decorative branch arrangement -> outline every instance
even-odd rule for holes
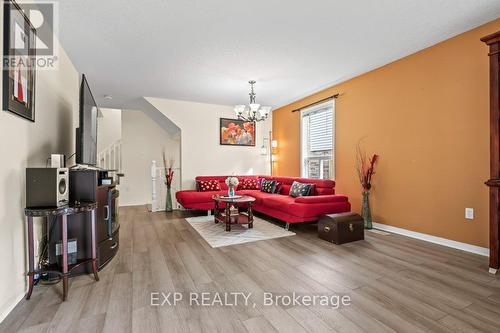
[[[369,192],[371,188],[372,177],[375,173],[375,165],[380,157],[376,153],[369,159],[365,151],[361,146],[359,142],[356,149],[356,168],[360,183],[363,189],[363,192]]]
[[[169,190],[171,187],[171,186],[174,174],[173,168],[174,162],[175,162],[173,158],[169,158],[168,161],[168,165],[167,163],[167,159],[165,153],[165,151],[163,151],[163,160],[165,172],[165,184]]]
[[[174,164],[174,160],[171,156],[168,160],[168,164],[167,162],[166,153],[165,155],[165,150],[163,150],[163,161],[165,173],[165,184],[167,188],[166,205],[166,210],[167,212],[171,212],[173,211],[172,202],[171,187],[174,174],[173,168]]]
[[[364,220],[364,224],[366,229],[372,229],[372,219],[370,206],[369,202],[369,198],[370,190],[372,186],[371,182],[372,178],[375,173],[375,165],[380,157],[376,153],[369,159],[365,151],[361,146],[359,142],[356,149],[356,168],[360,183],[362,187],[362,210],[361,214]]]

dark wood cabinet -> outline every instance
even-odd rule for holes
[[[108,263],[113,259],[117,252],[119,247],[119,227],[110,237],[105,239],[98,244],[97,249],[97,258],[99,258],[98,263],[98,269],[100,270]]]
[[[499,212],[500,206],[500,144],[499,140],[500,128],[500,111],[499,107],[500,89],[499,85],[500,75],[500,31],[482,38],[480,39],[489,46],[490,80],[490,178],[485,184],[489,186],[490,196],[489,203],[490,259],[489,269],[491,273],[496,274],[499,268],[499,260],[500,250],[499,241],[500,237],[499,220],[500,216]]]
[[[102,223],[97,223],[96,227],[97,241],[98,244],[107,239],[107,226],[106,219],[107,211],[109,211],[108,204],[108,186],[101,187],[103,186],[97,188],[97,200],[98,204],[97,215],[97,220]]]
[[[100,271],[118,252],[119,242],[118,198],[119,193],[115,185],[99,185],[98,180],[98,172],[95,170],[70,170],[69,179],[70,195],[69,199],[70,203],[79,202],[97,202],[96,217],[97,266]],[[89,257],[91,249],[90,237],[85,219],[91,218],[83,214],[68,217],[69,221],[68,226],[68,239],[77,239],[77,259]],[[50,239],[49,262],[54,264],[57,260],[55,253],[55,244],[57,240],[61,239],[60,228],[53,228],[53,232],[49,233]],[[75,271],[74,274],[91,273],[91,265],[86,265]]]

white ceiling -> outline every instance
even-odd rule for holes
[[[60,38],[63,46],[79,71],[86,74],[98,103],[104,107],[126,108],[141,96],[159,97],[229,105],[244,103],[248,100],[248,79],[256,79],[257,102],[277,107],[410,54],[499,17],[500,13],[500,0],[312,0],[308,1],[246,0],[60,0]],[[111,102],[102,97],[107,94],[114,96]]]

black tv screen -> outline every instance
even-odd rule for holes
[[[77,136],[76,141],[77,145],[76,154],[76,160],[78,164],[97,165],[97,124],[98,108],[84,74],[82,76],[80,91],[79,122],[79,129],[77,129]]]

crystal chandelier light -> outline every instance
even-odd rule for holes
[[[256,102],[256,95],[254,91],[254,85],[257,81],[252,80],[248,82],[251,86],[251,90],[249,94],[250,98],[250,103],[247,105],[236,105],[234,110],[238,118],[239,119],[244,121],[253,122],[263,121],[266,120],[271,110],[271,106],[262,106]]]

